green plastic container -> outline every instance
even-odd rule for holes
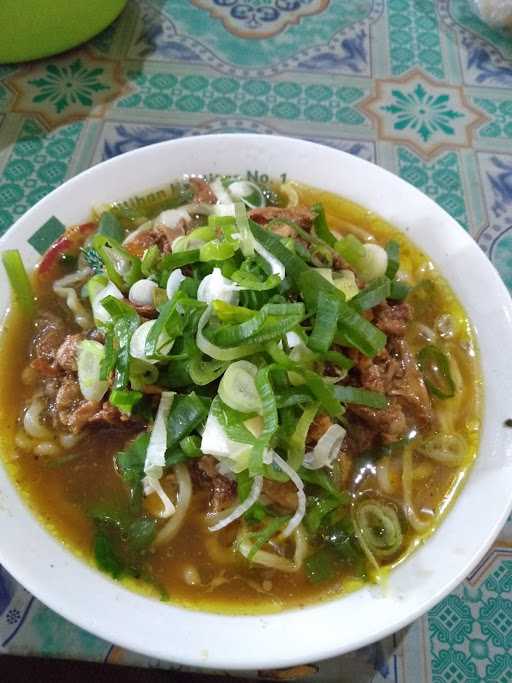
[[[52,55],[69,49],[86,41],[107,27],[120,13],[128,0],[0,0],[0,64],[18,62],[36,59]]]

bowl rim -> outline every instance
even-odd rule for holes
[[[291,163],[299,166],[299,181],[312,174],[314,164],[321,163],[333,171],[335,178],[344,176],[358,188],[339,188],[338,193],[374,210],[376,205],[384,207],[378,213],[407,233],[413,232],[412,242],[421,243],[429,220],[437,219],[428,229],[437,255],[429,254],[455,290],[471,318],[478,321],[477,337],[480,345],[485,394],[481,445],[476,463],[455,504],[433,536],[393,571],[390,581],[391,596],[376,598],[368,587],[342,598],[276,614],[248,616],[233,616],[202,612],[157,602],[132,592],[104,576],[73,554],[45,529],[15,491],[3,465],[0,469],[0,523],[7,533],[0,540],[0,559],[7,570],[43,602],[65,618],[100,637],[138,652],[188,665],[229,670],[276,668],[335,656],[365,646],[406,626],[442,599],[476,567],[493,542],[512,509],[512,497],[509,492],[512,481],[512,430],[500,429],[499,416],[506,415],[506,398],[512,391],[512,370],[497,350],[512,341],[512,302],[504,285],[491,263],[460,225],[428,197],[394,174],[365,160],[328,147],[288,137],[236,133],[182,138],[139,148],[87,169],[48,194],[20,218],[0,240],[0,249],[12,246],[18,239],[29,236],[48,212],[71,213],[65,205],[74,195],[77,205],[70,210],[76,217],[84,197],[94,187],[98,194],[110,191],[105,187],[98,191],[98,181],[115,182],[117,169],[128,187],[140,185],[139,193],[157,186],[140,179],[142,168],[149,179],[161,175],[168,151],[198,173],[209,169],[200,168],[201,158],[223,150],[227,159],[240,157],[240,148],[248,160],[256,159],[264,168],[276,168]],[[476,500],[475,477],[503,495],[489,496],[474,523],[487,520],[474,545],[449,551],[445,536],[452,530],[455,536],[462,528],[453,523],[455,512],[470,495]],[[446,577],[436,586],[438,562],[427,549],[446,548]],[[130,628],[129,615],[151,613],[153,623],[142,631]],[[356,610],[350,620],[354,633],[338,633],[339,619],[349,604]],[[178,642],[167,642],[164,629],[179,620]],[[429,587],[415,586],[407,571],[413,566]],[[28,528],[36,548],[17,542],[20,533]],[[403,216],[389,219],[398,196]],[[369,627],[359,623],[362,615],[379,617]],[[128,190],[109,197],[112,201],[125,199],[135,193]],[[304,626],[317,624],[322,633],[303,634]],[[76,595],[76,582],[87,588],[82,600]],[[287,639],[278,646],[275,638],[287,628]],[[463,282],[476,268],[479,282]],[[384,602],[392,612],[391,618],[381,613]],[[35,562],[42,559],[45,563],[41,572]],[[106,616],[98,617],[105,605],[109,607]],[[490,454],[480,455],[484,442]],[[316,187],[331,189],[321,180]],[[487,461],[495,455],[499,466]],[[5,276],[0,274],[0,287],[5,285]],[[483,324],[491,322],[492,334]],[[470,293],[476,300],[465,303]],[[62,198],[65,206],[56,208]]]

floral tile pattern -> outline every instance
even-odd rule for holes
[[[415,69],[400,80],[381,80],[376,83],[376,92],[359,107],[370,115],[377,125],[379,139],[406,143],[425,156],[431,157],[442,148],[451,146],[462,147],[470,146],[474,127],[485,121],[484,115],[468,103],[462,89],[443,84],[439,84],[426,77],[420,70]]]
[[[265,38],[273,36],[279,33],[289,25],[298,23],[302,17],[322,12],[328,6],[328,0],[297,0],[293,2],[280,2],[279,0],[263,3],[256,0],[249,2],[242,0],[231,1],[226,3],[225,0],[191,0],[194,5],[209,12],[212,17],[220,19],[227,30],[243,38]]]
[[[131,0],[117,21],[88,44],[60,56],[24,65],[0,65],[0,234],[39,199],[74,174],[101,160],[162,140],[209,133],[242,132],[291,135],[328,145],[385,166],[426,193],[446,209],[478,242],[512,291],[512,43],[510,33],[493,30],[476,18],[470,0]],[[362,650],[326,662],[310,664],[299,672],[309,681],[345,683],[510,683],[512,676],[512,517],[482,564],[442,602],[404,631]],[[117,648],[69,624],[42,605],[0,568],[0,651],[61,656],[161,668],[173,665]],[[44,234],[37,247],[45,249]]]
[[[104,112],[107,103],[121,94],[123,87],[118,75],[118,65],[110,61],[102,61],[84,54],[77,56],[70,53],[51,62],[35,62],[25,69],[15,72],[5,80],[5,84],[15,96],[11,110],[18,113],[37,114],[46,125],[50,126],[81,119],[85,116],[101,116]]]

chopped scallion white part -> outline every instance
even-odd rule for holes
[[[316,359],[314,352],[302,342],[294,345],[289,354],[289,358],[303,368],[312,368]],[[294,371],[288,371],[288,379],[293,386],[298,386],[304,384],[305,380],[303,375]]]
[[[108,322],[111,320],[111,316],[100,302],[108,296],[112,296],[120,300],[124,298],[122,293],[115,284],[109,281],[106,286],[95,294],[91,304],[95,320],[101,322]]]
[[[240,181],[235,181],[229,185],[229,191],[231,195],[237,198],[243,198],[250,195],[257,190],[259,190],[256,185],[247,181],[242,180]]]
[[[215,300],[220,300],[235,305],[238,301],[238,292],[241,288],[230,280],[223,276],[220,268],[214,268],[212,273],[206,276],[199,285],[197,293],[197,299],[208,304]]]
[[[218,531],[224,528],[241,517],[257,501],[261,493],[263,484],[263,478],[260,476],[256,476],[253,481],[250,493],[245,500],[233,509],[229,514],[209,528],[209,531],[214,532]]]
[[[246,413],[261,412],[261,400],[255,384],[255,378],[258,371],[257,366],[250,362],[245,360],[239,360],[230,364],[223,376],[218,388],[218,394],[224,403],[235,410]]]
[[[258,242],[254,239],[254,248],[257,253],[268,263],[271,269],[271,273],[279,276],[283,281],[286,275],[285,270],[283,263],[276,258],[264,247]]]
[[[221,216],[235,216],[235,203],[230,203],[228,204],[221,204],[215,205],[214,210],[214,215]]]
[[[315,271],[331,284],[334,284],[333,275],[332,270],[329,268],[325,268],[317,267],[319,268],[315,268]]]
[[[302,344],[303,344],[303,340],[301,338],[296,332],[291,331],[287,333],[286,334],[286,342],[288,346],[289,349],[292,349]]]
[[[385,275],[388,262],[388,257],[386,251],[379,245],[371,243],[363,244],[365,255],[357,265],[357,271],[360,277],[366,282]]]
[[[163,469],[165,465],[165,454],[167,446],[167,421],[174,397],[174,392],[162,392],[157,412],[151,433],[146,453],[144,466],[145,480],[145,491],[155,491],[160,497],[164,506],[164,510],[161,516],[169,517],[174,513],[175,509],[173,504],[163,490],[159,481],[163,473]]]
[[[355,274],[350,269],[345,269],[341,271],[340,276],[336,278],[332,281],[336,288],[343,293],[347,301],[351,299],[359,293],[359,288],[356,281]]]
[[[210,412],[202,435],[201,448],[201,453],[212,455],[229,467],[232,472],[241,472],[247,465],[251,446],[234,441],[228,437],[218,419]]]
[[[300,524],[305,514],[306,506],[306,498],[304,490],[304,485],[302,480],[295,470],[275,452],[273,454],[273,460],[278,467],[285,473],[296,487],[298,502],[296,511],[281,534],[285,538],[289,537],[297,528]]]
[[[338,424],[335,424],[330,426],[324,434],[320,438],[312,451],[305,454],[303,464],[306,469],[315,470],[324,467],[331,467],[333,462],[338,455],[341,447],[346,435],[346,430]]]
[[[84,398],[89,401],[99,402],[105,394],[108,388],[109,384],[107,380],[100,380],[100,374],[101,364],[105,354],[104,346],[99,342],[92,340],[83,340],[78,344],[77,353],[77,361],[78,379],[81,392]]]
[[[181,284],[185,279],[185,277],[182,272],[178,268],[170,273],[166,286],[166,291],[168,299],[171,300],[174,296],[178,290]]]
[[[249,181],[242,180],[231,183],[228,187],[229,192],[235,199],[241,199],[249,208],[257,208],[265,206],[265,199],[261,190],[256,184]]]
[[[230,194],[224,187],[220,178],[218,178],[211,183],[210,184],[210,188],[216,196],[217,200],[217,204],[232,204],[233,200]]]
[[[264,425],[263,418],[259,415],[258,415],[251,418],[249,418],[243,422],[244,426],[257,438],[262,434]]]
[[[240,247],[244,257],[253,256],[254,252],[255,239],[250,229],[248,219],[246,208],[242,202],[237,202],[234,206],[236,223],[238,230],[237,237],[232,238],[240,240]]]
[[[166,519],[172,516],[175,512],[175,507],[169,497],[165,492],[162,487],[159,479],[152,476],[146,475],[142,480],[143,490],[145,497],[156,492],[162,503],[162,509],[158,514],[159,518]]]
[[[212,313],[212,308],[210,304],[205,310],[199,320],[196,337],[196,343],[199,349],[205,354],[216,360],[231,361],[250,355],[258,350],[258,345],[254,344],[247,344],[240,347],[224,348],[217,346],[208,340],[202,332],[208,323]]]
[[[153,295],[158,286],[155,282],[149,279],[141,279],[134,283],[130,288],[128,295],[130,302],[136,305],[142,306],[149,305],[153,305]]]
[[[159,360],[146,357],[145,348],[147,338],[151,329],[156,322],[156,320],[151,320],[143,323],[136,329],[131,338],[130,343],[130,355],[135,358],[151,363],[155,363]],[[163,355],[168,354],[174,343],[174,339],[169,339],[165,333],[162,333],[159,338],[158,343],[158,352]]]
[[[181,207],[176,209],[169,209],[162,212],[155,220],[155,225],[162,224],[167,227],[172,228],[176,228],[180,221],[184,221],[185,223],[189,223],[191,221],[191,217],[189,213],[185,208]]]

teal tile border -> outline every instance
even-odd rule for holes
[[[65,227],[55,216],[50,218],[37,230],[33,234],[28,240],[32,247],[41,254],[43,254],[59,236],[63,234]]]

